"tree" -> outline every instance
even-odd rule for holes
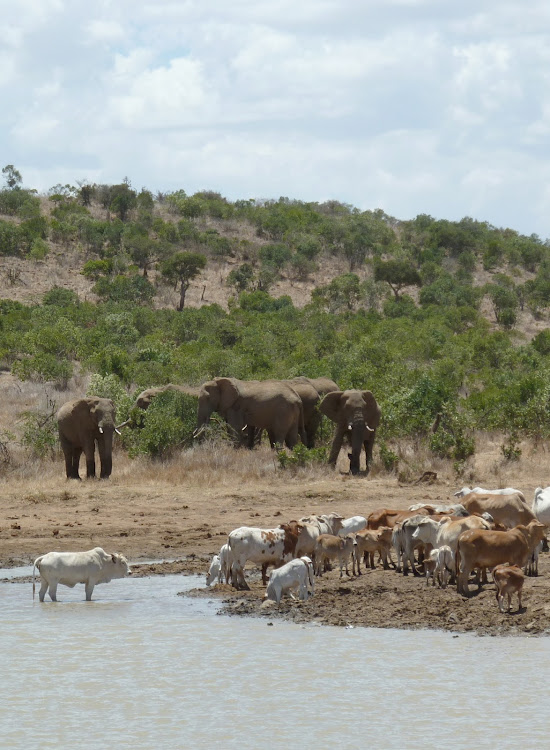
[[[375,281],[383,281],[388,283],[397,301],[400,292],[404,287],[411,286],[422,286],[422,281],[418,272],[409,261],[403,260],[393,259],[388,261],[377,261],[374,268],[374,275]]]
[[[2,169],[2,173],[5,177],[8,189],[12,190],[16,189],[20,187],[22,182],[22,175],[12,164],[6,166]]]
[[[207,261],[206,257],[200,253],[182,252],[178,252],[161,264],[161,274],[169,281],[175,284],[176,288],[180,284],[180,299],[176,309],[180,312],[184,307],[186,293],[192,279],[199,275],[201,271],[205,268]]]

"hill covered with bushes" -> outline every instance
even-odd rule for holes
[[[550,246],[534,235],[529,237],[468,218],[457,223],[424,215],[403,222],[379,210],[365,211],[334,201],[319,204],[287,199],[229,201],[214,192],[157,194],[134,190],[128,180],[118,185],[55,186],[45,197],[23,187],[19,172],[11,164],[3,169],[6,185],[0,192],[0,252],[3,270],[0,282],[0,363],[22,379],[52,381],[62,389],[78,368],[117,382],[125,393],[169,382],[196,384],[221,374],[245,379],[328,375],[345,388],[371,388],[384,412],[380,446],[391,457],[390,442],[404,436],[429,440],[433,452],[461,463],[472,452],[475,429],[496,429],[506,433],[509,458],[517,455],[517,442],[522,435],[545,439],[550,433],[549,377],[550,333],[546,328],[550,302]],[[439,413],[441,429],[432,434],[429,428]]]

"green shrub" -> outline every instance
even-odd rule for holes
[[[45,411],[28,411],[24,412],[20,415],[23,423],[23,430],[21,442],[31,453],[35,457],[43,459],[48,456],[54,460],[58,452],[58,435],[57,422],[55,418],[55,405],[52,401],[49,409]]]
[[[390,449],[384,441],[379,441],[378,446],[381,460],[384,467],[385,471],[389,472],[393,472],[397,470],[399,461],[398,455]]]
[[[277,459],[281,468],[286,469],[295,469],[311,465],[322,464],[326,464],[328,460],[328,450],[326,446],[309,449],[300,442],[289,452],[283,449],[277,452]]]

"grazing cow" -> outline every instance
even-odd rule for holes
[[[473,492],[463,497],[461,502],[470,514],[482,515],[485,511],[493,517],[495,523],[507,528],[512,528],[520,524],[526,525],[535,518],[534,514],[527,506],[523,500],[521,494],[511,494],[499,495],[491,493],[483,494]]]
[[[216,578],[220,581],[221,570],[220,555],[214,555],[211,561],[210,567],[206,577],[206,586],[209,587],[213,583]]]
[[[395,524],[403,521],[408,518],[418,515],[429,515],[427,508],[422,508],[417,511],[399,510],[392,510],[384,508],[381,508],[371,512],[367,518],[367,529],[377,529],[383,526],[393,528]]]
[[[417,503],[410,506],[409,511],[414,512],[418,512],[423,508],[427,510],[430,515],[437,514],[442,514],[453,515],[458,517],[462,516],[467,517],[469,514],[462,504],[451,504],[445,505],[441,504]]]
[[[248,560],[262,566],[262,581],[265,585],[267,581],[266,569],[268,565],[279,565],[294,557],[297,543],[303,528],[302,524],[294,520],[273,529],[264,529],[249,527],[241,527],[231,532],[228,537],[228,544],[232,559],[231,572],[232,584],[235,588],[248,589],[244,576],[244,566]]]
[[[34,562],[33,571],[33,599],[35,592],[35,567],[39,571],[41,582],[41,587],[39,591],[39,598],[42,603],[47,590],[52,601],[56,601],[57,586],[61,584],[72,588],[78,583],[85,584],[86,601],[90,601],[95,585],[109,582],[113,579],[122,578],[131,574],[127,560],[122,554],[108,554],[100,546],[91,550],[82,552],[50,552],[37,558]]]
[[[537,487],[535,491],[532,509],[535,516],[540,522],[550,527],[550,487],[543,488]]]
[[[339,536],[343,537],[350,533],[354,533],[366,528],[367,522],[366,517],[359,516],[354,516],[344,520],[338,532]]]
[[[338,559],[340,571],[340,579],[343,575],[343,568],[344,566],[349,577],[348,561],[353,552],[356,544],[355,535],[350,534],[343,538],[329,534],[321,534],[316,541],[315,550],[315,573],[318,577],[322,575],[325,561]]]
[[[291,560],[282,566],[271,571],[269,580],[264,598],[274,600],[278,605],[283,594],[288,591],[293,599],[292,590],[299,589],[299,598],[305,601],[308,597],[308,583],[313,596],[314,590],[313,565],[311,560],[308,556],[304,556]]]
[[[468,487],[464,487],[454,493],[454,497],[460,498],[464,497],[472,493],[490,495],[509,495],[514,494],[519,495],[523,502],[526,503],[525,497],[521,491],[510,487],[501,489],[489,490],[480,487],[476,487],[472,489]]]
[[[409,562],[413,573],[416,577],[420,575],[419,571],[415,568],[414,551],[417,547],[422,546],[427,550],[431,549],[431,544],[427,544],[421,539],[413,535],[421,522],[426,519],[426,515],[416,514],[405,519],[394,526],[392,537],[392,543],[396,550],[397,554],[397,572],[401,572],[401,560],[403,564],[402,568],[404,576],[408,575]],[[436,516],[431,519],[440,518]]]
[[[456,556],[457,586],[459,592],[467,596],[469,575],[474,568],[492,568],[507,562],[522,568],[535,548],[544,537],[545,533],[545,525],[533,519],[527,526],[521,525],[506,531],[483,530],[471,530],[463,532],[458,540]]]
[[[518,613],[522,608],[522,590],[525,576],[521,569],[515,565],[510,565],[507,563],[495,567],[492,571],[492,573],[496,588],[496,598],[500,611],[504,614],[504,597],[507,596],[508,600],[508,613],[511,609],[511,602],[512,594],[516,593],[518,597]]]
[[[388,527],[381,527],[376,530],[362,529],[355,535],[356,541],[352,562],[353,564],[353,574],[361,575],[360,566],[360,559],[364,556],[365,567],[369,565],[373,569],[375,568],[374,557],[376,552],[378,552],[383,562],[384,569],[389,569],[388,556],[391,559],[390,549],[392,540],[392,529]]]

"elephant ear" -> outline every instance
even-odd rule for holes
[[[377,428],[380,416],[379,412],[380,412],[378,405],[374,396],[370,390],[362,391],[362,397],[366,405],[366,409],[367,417],[370,424],[371,420],[373,422],[372,427]]]
[[[330,419],[335,422],[339,422],[340,417],[341,399],[343,392],[341,391],[334,391],[325,395],[319,406],[320,411]]]
[[[220,413],[224,413],[233,406],[240,395],[236,382],[233,378],[221,377],[216,377],[215,381],[218,387],[220,396],[219,409]]]

